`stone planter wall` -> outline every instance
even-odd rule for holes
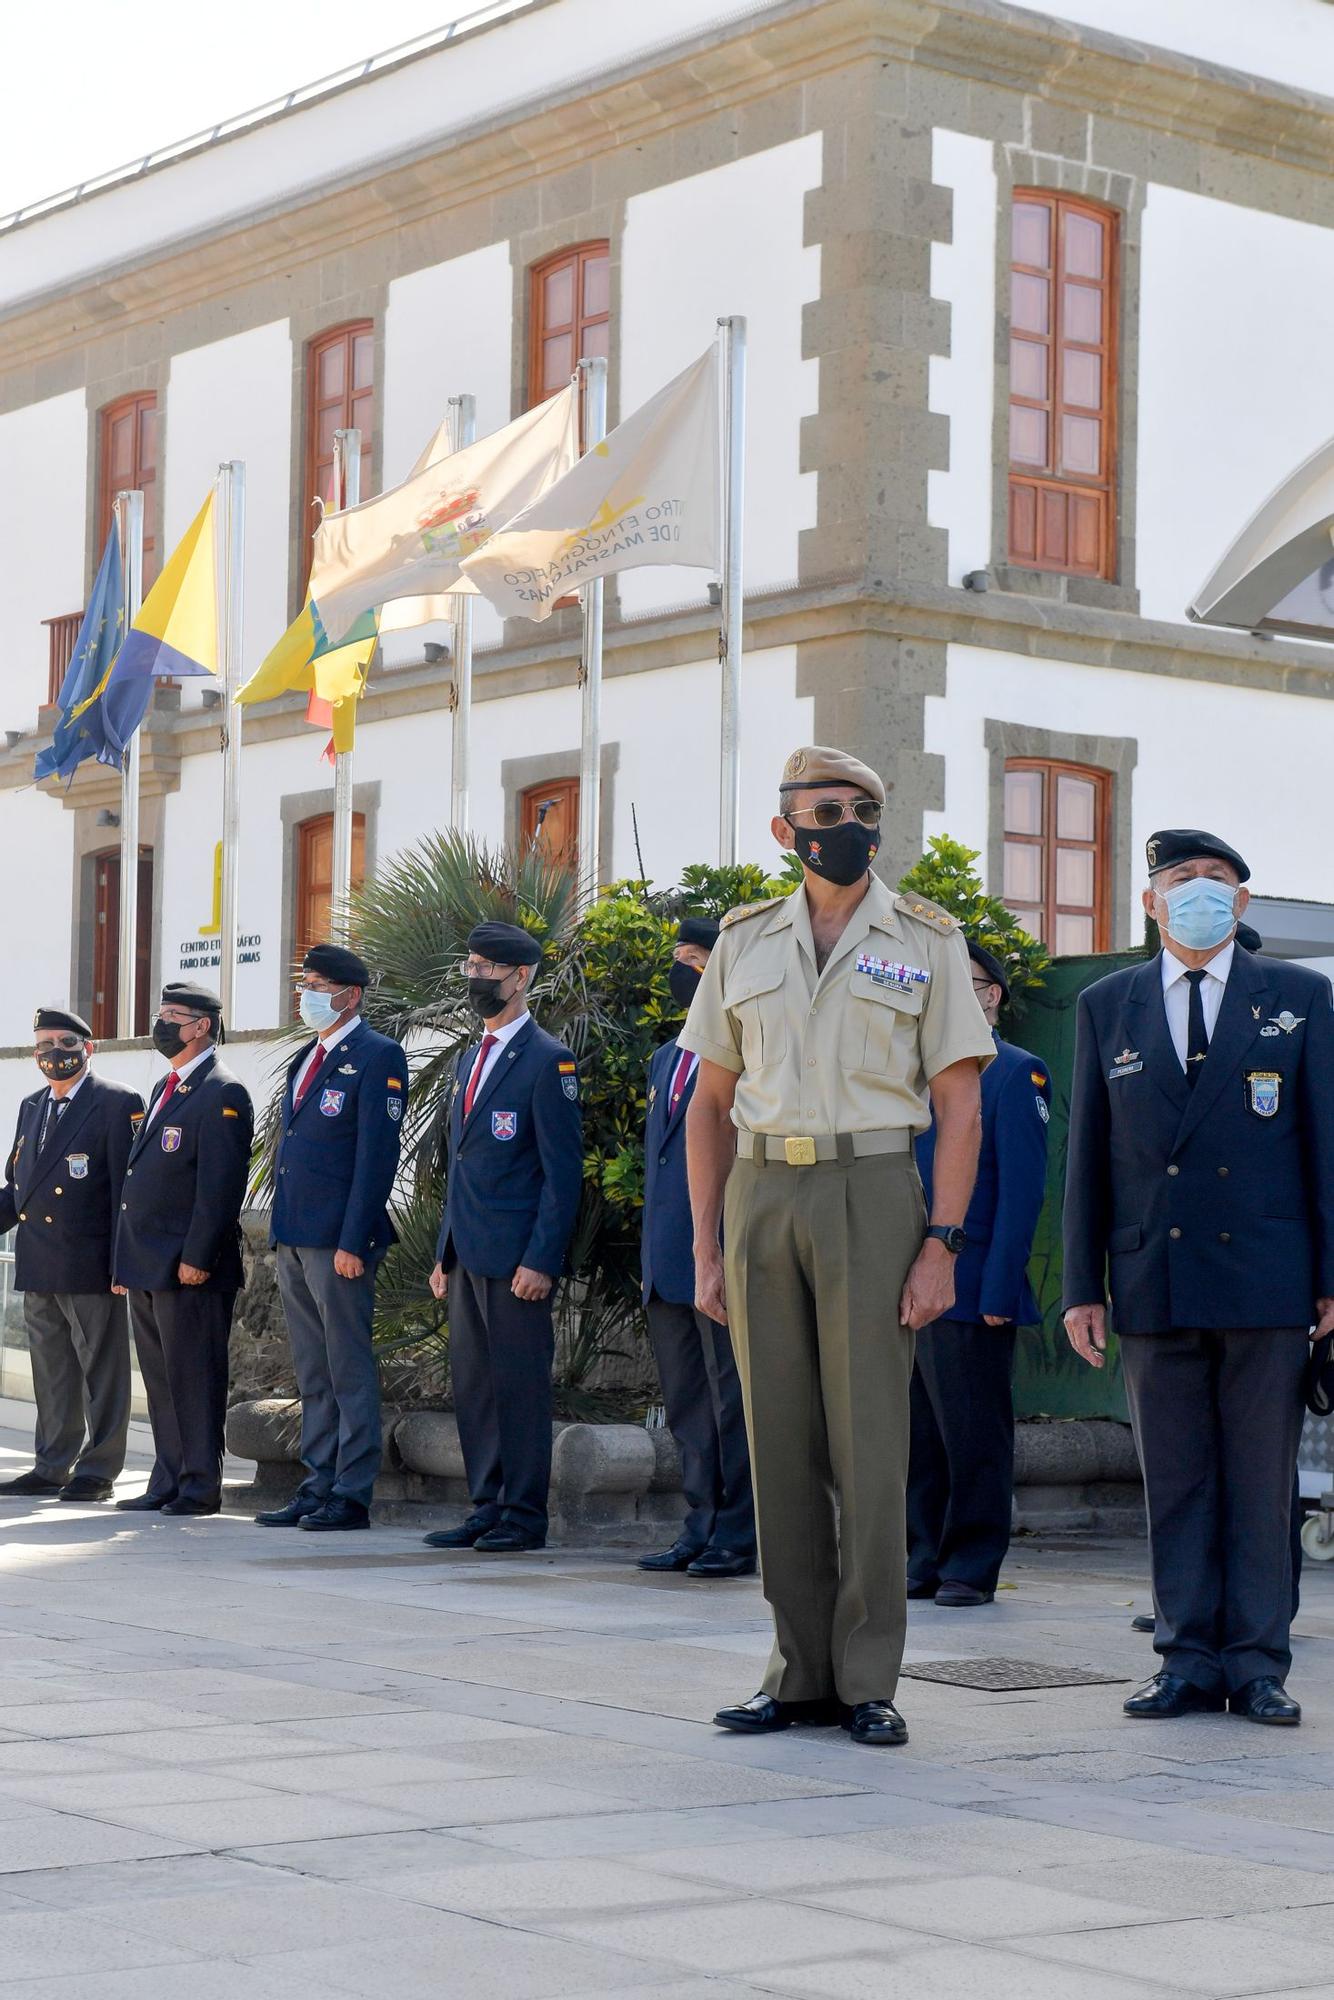
[[[553,1426],[551,1535],[565,1545],[611,1543],[642,1547],[672,1536],[684,1513],[677,1448],[669,1432],[636,1426],[559,1423]],[[1016,1441],[1016,1527],[1034,1530],[1107,1529],[1142,1533],[1142,1491],[1130,1433],[1125,1427],[1101,1420],[1020,1423]],[[469,1503],[456,1420],[445,1411],[385,1409],[385,1468],[376,1486],[376,1519],[428,1527],[452,1523]],[[228,1490],[228,1506],[243,1512],[286,1501],[299,1483],[299,1404],[286,1397],[237,1402],[227,1414],[227,1449],[257,1463],[254,1485]]]

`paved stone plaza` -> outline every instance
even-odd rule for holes
[[[1223,1716],[1157,1726],[1122,1721],[1120,1684],[1001,1694],[906,1679],[900,1696],[913,1736],[906,1751],[868,1752],[825,1730],[750,1741],[715,1733],[706,1720],[717,1703],[753,1692],[767,1645],[758,1585],[643,1577],[616,1554],[554,1551],[519,1559],[432,1556],[403,1528],[330,1540],[256,1529],[241,1517],[191,1522],[11,1501],[0,1506],[0,1991],[46,2000],[324,2000],[331,1994],[524,2000],[646,1992],[661,2000],[739,2000],[757,1994],[848,2000],[1129,2000],[1138,1995],[1334,1995],[1334,1573],[1310,1576],[1292,1680],[1309,1713],[1300,1732],[1267,1731]],[[989,1655],[1139,1678],[1151,1655],[1128,1621],[1147,1601],[1142,1543],[1023,1541],[994,1608],[964,1613],[914,1605],[909,1662]],[[27,1463],[21,1429],[0,1432],[0,1469]]]

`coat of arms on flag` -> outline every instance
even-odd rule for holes
[[[491,1121],[493,1137],[501,1141],[511,1140],[516,1136],[517,1126],[517,1113],[513,1111],[493,1111]]]
[[[319,1108],[321,1114],[327,1117],[336,1117],[341,1113],[347,1092],[331,1088],[324,1088],[321,1093]]]

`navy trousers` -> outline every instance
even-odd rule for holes
[[[700,1552],[707,1546],[753,1555],[756,1533],[742,1393],[728,1330],[687,1305],[652,1297],[647,1303],[648,1326],[663,1394],[667,1423],[680,1449],[683,1489],[688,1508],[680,1539]]]
[[[488,1278],[456,1266],[448,1276],[450,1362],[456,1417],[474,1511],[484,1518],[505,1522],[543,1540],[547,1531],[552,1442],[554,1336],[551,1299],[524,1302],[512,1295],[510,1278]]]
[[[909,1474],[907,1492],[908,1574],[915,1583],[959,1582],[985,1592],[994,1591],[1010,1538],[1013,1494],[1014,1428],[1011,1381],[1016,1334],[1014,1326],[991,1327],[982,1322],[934,1321],[918,1332],[910,1395],[911,1417]]]

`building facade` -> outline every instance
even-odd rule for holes
[[[890,796],[882,866],[893,876],[940,830],[982,851],[988,882],[1060,953],[1133,942],[1145,836],[1158,824],[1214,824],[1248,853],[1259,892],[1299,904],[1334,900],[1334,874],[1314,809],[1334,753],[1334,674],[1321,648],[1192,627],[1185,602],[1269,488],[1334,429],[1334,10],[1323,0],[1066,1],[1062,19],[990,0],[677,0],[658,10],[594,0],[505,0],[442,38],[0,226],[0,627],[4,656],[0,807],[11,945],[23,975],[0,985],[0,1048],[26,1043],[34,997],[68,995],[108,1034],[115,1022],[119,779],[87,763],[69,788],[32,786],[32,767],[120,486],[145,489],[149,574],[182,535],[224,458],[247,463],[244,646],[250,673],[300,605],[336,427],[363,431],[363,498],[403,478],[455,393],[475,395],[480,435],[562,384],[579,354],[606,354],[613,424],[706,347],[720,313],[750,322],[741,852],[765,859],[779,762],[796,741],[840,742],[884,772]],[[661,885],[717,851],[717,617],[702,572],[653,569],[608,583],[600,877],[645,871]],[[289,1017],[292,956],[328,917],[332,775],[296,696],[245,716],[238,1028],[268,1031]],[[472,828],[491,840],[570,839],[578,825],[578,611],[534,627],[478,607],[474,674]],[[145,726],[140,837],[140,993],[214,959],[221,722],[215,688],[162,685]],[[444,628],[387,637],[361,710],[355,761],[358,865],[365,871],[448,818],[451,718]]]

